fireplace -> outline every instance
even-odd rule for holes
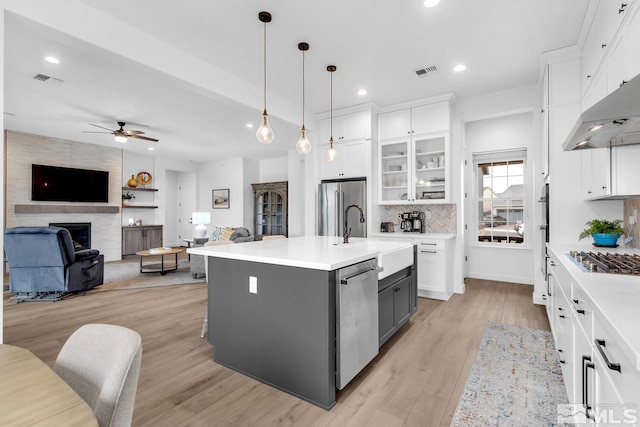
[[[87,249],[91,249],[91,223],[49,223],[49,226],[61,227],[67,229],[70,233],[72,239],[76,250]]]

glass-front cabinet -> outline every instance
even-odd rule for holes
[[[392,140],[379,143],[379,204],[428,204],[448,202],[449,196],[448,166],[449,140],[449,133],[441,133],[409,138]]]
[[[254,218],[255,234],[257,238],[266,235],[282,235],[287,236],[288,220],[288,182],[279,182],[252,184],[254,195]]]

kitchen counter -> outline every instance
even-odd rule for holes
[[[377,258],[382,253],[390,254],[395,251],[405,250],[411,247],[411,243],[387,241],[363,238],[350,238],[348,244],[344,244],[342,237],[314,236],[304,236],[294,238],[259,241],[232,245],[206,246],[187,249],[188,253],[236,260],[249,261],[318,270],[331,271],[373,258]],[[379,258],[379,266],[386,267]]]
[[[399,230],[400,231],[388,232],[379,232],[371,233],[369,237],[375,238],[380,237],[389,238],[387,237],[395,238],[411,240],[430,239],[440,239],[447,240],[456,238],[456,234],[444,233],[424,233],[406,232]]]
[[[572,250],[579,250],[583,251],[636,254],[640,255],[640,250],[627,248],[598,248],[584,243],[580,244],[548,244],[548,248],[556,255],[561,263],[568,271],[572,277],[583,289],[594,304],[594,308],[611,326],[618,334],[621,341],[627,349],[627,353],[632,356],[635,369],[640,371],[640,306],[640,277],[620,274],[612,274],[582,271],[567,254]]]

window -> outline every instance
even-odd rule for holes
[[[477,241],[488,243],[513,244],[524,244],[524,218],[526,218],[524,180],[526,151],[522,151],[490,154],[474,154],[474,164],[476,172],[476,196],[478,235]]]

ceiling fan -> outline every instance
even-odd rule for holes
[[[115,136],[115,141],[125,143],[128,138],[133,138],[156,142],[158,142],[158,139],[142,136],[146,132],[135,130],[124,130],[125,122],[116,122],[121,128],[114,130],[101,126],[95,124],[89,123],[89,125],[110,131],[109,132],[93,131],[82,131],[85,133],[109,133]]]

